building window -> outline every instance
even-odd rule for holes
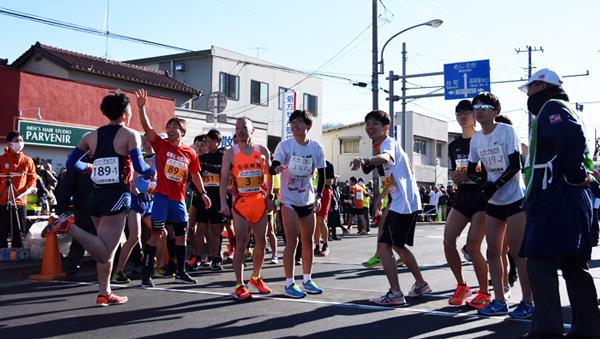
[[[440,142],[437,142],[436,145],[436,158],[440,159],[442,158],[443,152],[444,143]]]
[[[220,72],[220,76],[219,89],[228,99],[239,100],[239,76],[237,76],[222,72]]]
[[[251,103],[257,105],[268,106],[269,86],[267,83],[259,82],[260,81],[251,80]]]
[[[341,154],[359,154],[360,152],[360,148],[359,150],[360,144],[360,140],[358,139],[348,139],[344,140],[341,140]]]
[[[414,143],[413,152],[416,153],[423,155],[427,155],[427,140],[422,138],[415,137],[414,139]]]
[[[183,62],[179,62],[175,63],[174,67],[175,71],[184,72],[185,72],[185,63]]]
[[[308,112],[312,113],[313,116],[318,116],[318,112],[317,97],[313,95],[305,93],[303,97],[303,104],[304,110],[308,111]]]
[[[284,93],[290,89],[288,89],[283,87],[279,87],[278,98],[278,109],[283,109],[283,107]]]

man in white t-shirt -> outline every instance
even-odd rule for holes
[[[384,213],[384,221],[378,236],[378,252],[381,257],[384,270],[390,285],[390,290],[384,296],[372,299],[373,303],[385,305],[401,305],[406,303],[404,296],[399,285],[396,264],[391,250],[396,250],[416,280],[408,296],[417,297],[428,293],[432,290],[423,278],[416,260],[412,252],[404,245],[413,245],[415,226],[421,203],[417,185],[406,154],[396,140],[387,135],[390,123],[390,116],[385,111],[376,110],[367,114],[365,118],[367,135],[372,139],[374,146],[374,156],[370,158],[356,158],[351,162],[352,170],[362,168],[363,172],[367,173],[376,168],[382,178],[384,191],[389,192],[390,196],[388,207]]]

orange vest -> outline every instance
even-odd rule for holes
[[[237,144],[233,146],[234,155],[233,160],[232,174],[234,178],[234,190],[235,194],[251,194],[264,193],[265,189],[264,180],[264,175],[267,170],[265,167],[264,155],[261,153],[259,145],[255,145],[251,154],[247,155],[243,153]]]
[[[350,186],[350,191],[351,193],[352,191],[353,195],[354,208],[363,208],[364,204],[364,200],[365,196],[364,197],[365,192],[364,188],[357,184]]]

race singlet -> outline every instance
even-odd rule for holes
[[[98,185],[109,184],[115,184],[120,182],[119,178],[119,174],[118,163],[119,165],[118,157],[108,157],[106,158],[98,158],[94,160],[93,165],[93,170],[91,175],[91,179],[94,183]]]
[[[187,174],[188,166],[186,163],[169,158],[167,158],[164,169],[165,177],[170,180],[177,182],[182,182],[187,179]]]
[[[239,193],[257,193],[261,191],[261,187],[263,180],[263,174],[262,170],[258,169],[252,170],[241,170],[236,178],[237,188]]]

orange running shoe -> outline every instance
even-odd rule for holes
[[[248,284],[258,291],[259,294],[268,294],[272,292],[272,290],[264,283],[263,279],[259,277],[255,279],[256,278],[252,277],[249,280]]]
[[[468,297],[472,295],[472,291],[471,291],[470,287],[465,284],[459,284],[456,289],[453,295],[447,302],[451,305],[458,306],[463,304],[464,300]]]
[[[118,296],[111,292],[110,294],[105,296],[101,295],[97,295],[96,305],[104,307],[112,305],[118,305],[126,303],[128,301],[128,297],[126,296]]]
[[[189,266],[193,266],[196,265],[197,261],[198,261],[198,257],[195,255],[193,255],[186,261]]]
[[[238,300],[243,301],[248,300],[252,298],[252,296],[245,285],[241,284],[235,290],[235,292],[234,297]]]
[[[491,295],[478,291],[476,295],[472,300],[466,302],[468,303],[466,304],[476,309],[481,309],[487,306],[491,301]]]
[[[41,234],[43,238],[52,233],[58,234],[60,233],[64,233],[68,232],[71,227],[74,223],[74,218],[73,214],[69,213],[64,213],[59,216],[55,217],[56,216],[51,216],[48,220],[48,225],[42,230]]]

